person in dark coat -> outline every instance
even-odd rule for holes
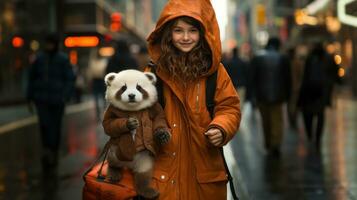
[[[305,64],[302,83],[298,101],[298,105],[302,111],[307,137],[310,142],[315,144],[316,150],[320,150],[322,136],[324,123],[324,115],[326,107],[331,105],[331,98],[333,85],[338,81],[338,65],[334,62],[334,58],[325,51],[322,43],[316,43],[307,58]],[[317,120],[316,127],[312,126],[315,118]]]
[[[45,170],[56,168],[58,161],[58,154],[61,137],[61,127],[63,115],[64,115],[65,103],[69,101],[74,87],[74,82],[75,78],[73,70],[67,55],[59,51],[58,46],[59,39],[57,35],[50,34],[45,39],[45,50],[37,55],[29,70],[28,79],[27,99],[35,105],[38,116],[43,150],[42,163]]]
[[[237,90],[239,94],[241,102],[242,106],[245,98],[245,93],[247,84],[248,76],[247,69],[248,71],[248,64],[243,60],[239,57],[239,51],[237,47],[232,48],[232,57],[227,59],[228,60],[221,60],[224,65],[231,79],[233,84]]]
[[[290,93],[291,77],[290,64],[286,56],[279,52],[280,46],[280,40],[274,37],[269,39],[265,49],[257,53],[252,59],[250,67],[251,72],[250,83],[253,94],[262,118],[265,146],[266,149],[269,155],[276,156],[280,156],[280,148],[283,136],[283,104],[288,100]]]
[[[115,52],[114,54],[109,60],[108,64],[106,68],[106,74],[113,72],[117,73],[117,72],[128,69],[138,69],[138,64],[136,60],[132,54],[131,54],[128,43],[124,40],[118,40],[116,44]]]

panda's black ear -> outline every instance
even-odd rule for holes
[[[107,74],[105,77],[105,82],[106,86],[110,86],[112,81],[113,81],[116,75],[116,73],[112,73],[114,72]]]
[[[152,83],[153,84],[155,84],[157,80],[157,78],[155,74],[151,72],[144,72],[144,73]]]

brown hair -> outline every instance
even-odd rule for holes
[[[185,16],[183,17],[176,18],[166,23],[160,31],[159,37],[157,37],[155,43],[159,43],[161,48],[161,54],[158,60],[158,70],[164,70],[169,72],[169,74],[176,78],[186,81],[191,81],[197,79],[201,75],[207,72],[211,65],[212,61],[211,62],[212,56],[211,50],[204,36],[204,29],[200,22],[190,17]],[[198,43],[190,52],[186,53],[181,51],[174,46],[172,40],[172,32],[173,28],[178,22],[179,19],[193,26],[199,30],[200,38]]]

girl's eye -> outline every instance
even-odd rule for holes
[[[173,30],[175,33],[179,33],[183,31],[180,29],[175,29]]]
[[[198,29],[194,28],[195,29],[190,29],[190,32],[198,32]]]

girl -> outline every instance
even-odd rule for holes
[[[156,158],[154,174],[152,185],[160,191],[159,199],[172,200],[176,199],[185,200],[219,200],[226,199],[226,187],[227,179],[220,148],[231,140],[239,127],[241,116],[239,98],[233,85],[223,66],[220,62],[221,56],[221,45],[218,25],[213,8],[209,0],[170,0],[162,12],[155,29],[148,38],[148,48],[151,58],[156,65],[156,74],[163,82],[163,94],[165,105],[164,107],[168,123],[171,129],[172,137],[170,141]],[[217,84],[215,92],[215,101],[214,118],[211,119],[205,103],[205,86],[207,77],[217,71]]]

